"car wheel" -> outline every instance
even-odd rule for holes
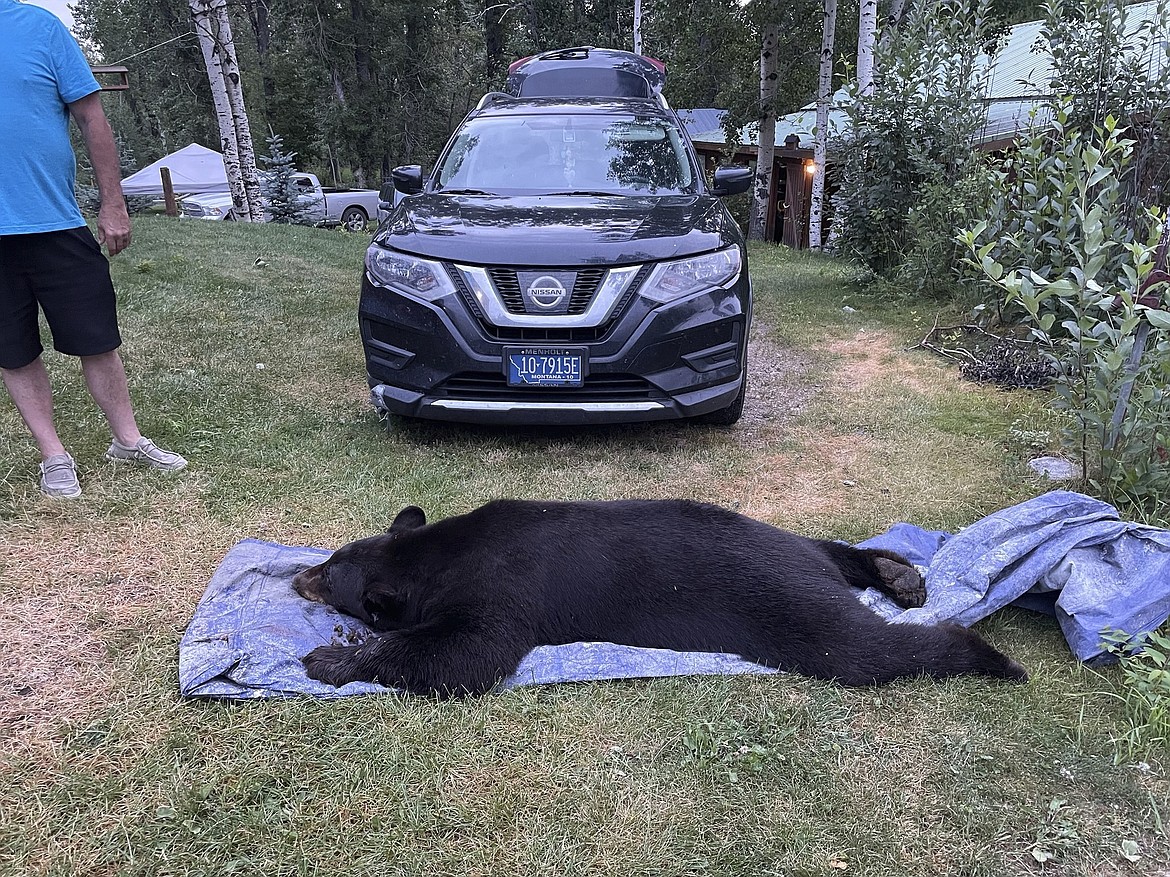
[[[341,220],[342,227],[351,232],[360,232],[366,229],[368,222],[368,217],[365,211],[361,207],[353,206],[348,208],[342,213]]]
[[[740,390],[734,401],[726,407],[699,416],[695,419],[698,423],[722,426],[733,426],[742,416],[746,396],[747,378],[745,373],[742,381]]]

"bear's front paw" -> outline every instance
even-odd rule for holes
[[[356,670],[354,663],[356,648],[331,644],[318,647],[302,658],[308,676],[313,679],[335,687],[339,687],[353,681],[364,681]]]

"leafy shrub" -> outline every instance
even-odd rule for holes
[[[1049,356],[1056,374],[1054,407],[1069,415],[1062,442],[1078,459],[1088,485],[1114,503],[1149,513],[1165,507],[1170,475],[1170,314],[1146,305],[1156,299],[1170,301],[1168,285],[1149,282],[1166,217],[1142,205],[1135,150],[1140,144],[1118,116],[1101,111],[1112,106],[1131,116],[1137,113],[1136,96],[1164,94],[1170,70],[1126,62],[1122,50],[1127,40],[1139,50],[1151,40],[1132,36],[1121,0],[1085,0],[1069,12],[1053,3],[1046,8],[1049,19],[1041,34],[1054,58],[1053,99],[1033,114],[1033,130],[1001,169],[987,174],[993,202],[987,218],[957,236],[968,250],[968,262],[996,293],[993,304],[1000,321],[1025,324]],[[1145,92],[1134,84],[1144,74]]]
[[[840,157],[833,169],[839,187],[832,203],[836,221],[833,246],[839,252],[864,264],[879,278],[900,280],[921,292],[936,294],[951,287],[960,255],[953,239],[953,229],[975,214],[981,201],[979,159],[970,142],[983,119],[984,78],[977,61],[991,36],[986,0],[929,0],[915,5],[903,27],[890,32],[876,52],[873,94],[856,96],[850,108],[850,134],[834,146]]]
[[[1134,140],[1134,159],[1123,181],[1119,210],[1130,227],[1141,223],[1144,202],[1165,204],[1170,182],[1170,153],[1166,144],[1170,134],[1170,4],[1162,0],[1149,18],[1136,20],[1127,9],[1129,0],[1081,0],[1074,2],[1046,0],[1039,44],[1051,54],[1054,72],[1052,93],[1067,97],[1070,124],[1085,133],[1102,125],[1108,115],[1117,119]]]
[[[1163,756],[1170,754],[1170,633],[1156,631],[1136,639],[1121,631],[1107,631],[1104,637],[1109,652],[1119,658],[1123,676],[1123,694],[1130,726],[1117,741],[1119,759],[1130,760],[1160,751]]]

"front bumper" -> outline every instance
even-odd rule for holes
[[[374,407],[392,414],[427,419],[490,424],[571,425],[636,422],[690,418],[726,408],[736,400],[742,387],[751,297],[745,268],[733,287],[709,289],[663,306],[639,298],[635,283],[606,324],[590,328],[509,328],[492,325],[465,288],[434,302],[424,302],[374,284],[364,275],[358,315]],[[585,352],[585,376],[581,387],[509,387],[504,373],[506,347],[576,348]]]

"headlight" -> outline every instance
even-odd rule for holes
[[[444,269],[439,263],[411,256],[375,245],[367,249],[366,266],[371,279],[377,284],[395,289],[426,301],[434,301],[447,294],[455,292],[455,287]]]
[[[739,247],[733,246],[726,249],[708,254],[659,264],[639,291],[641,295],[656,302],[665,303],[705,289],[727,285],[737,279],[741,270],[741,259]]]

